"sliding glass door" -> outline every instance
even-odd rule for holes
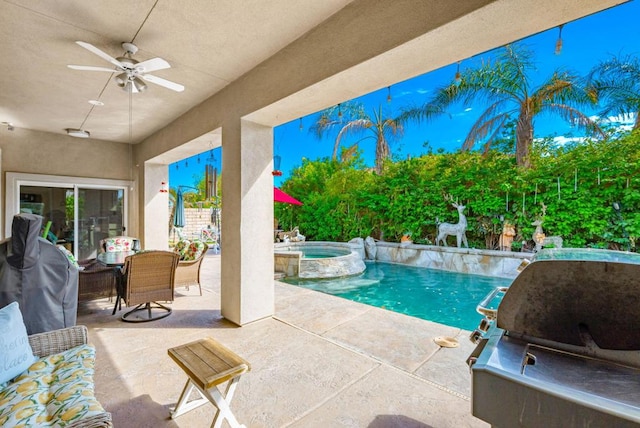
[[[64,182],[70,177],[46,176],[46,181],[42,180],[43,176],[8,173],[8,181],[13,181],[13,186],[9,182],[7,188],[7,225],[10,237],[9,219],[17,212],[37,214],[43,216],[43,225],[41,235],[53,243],[66,247],[80,260],[94,258],[99,251],[100,241],[108,237],[124,235],[126,231],[126,203],[127,185],[114,185],[102,184],[110,180],[99,180],[85,179],[86,184],[77,184],[84,179],[72,179],[77,183]]]
[[[124,235],[125,227],[123,222],[124,214],[124,189],[95,189],[77,188],[77,211],[75,217],[77,221],[78,241],[77,239],[78,257],[81,260],[95,257],[99,251],[100,241],[108,237]]]

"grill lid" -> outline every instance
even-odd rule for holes
[[[625,351],[640,350],[640,254],[601,250],[573,249],[551,249],[541,251],[513,282],[501,301],[497,316],[497,327],[515,333],[530,337],[583,347]]]

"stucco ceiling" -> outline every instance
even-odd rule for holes
[[[64,0],[0,0],[0,122],[11,122],[15,127],[64,134],[66,128],[85,128],[95,139],[119,142],[140,142],[176,119],[322,23],[354,0]],[[624,0],[548,0],[532,2],[528,0],[465,1],[429,0],[422,8],[459,8],[466,4],[492,4],[483,11],[458,20],[457,26],[448,26],[380,56],[322,83],[254,114],[256,120],[267,123],[293,119],[299,114],[307,114],[335,99],[347,99],[427,71],[487,49],[619,3]],[[140,48],[134,58],[141,61],[155,57],[165,58],[172,67],[152,74],[185,85],[185,92],[178,93],[150,83],[147,91],[132,97],[132,136],[129,135],[129,95],[116,85],[110,73],[71,70],[68,64],[109,67],[107,62],[73,42],[80,40],[90,43],[114,57],[123,55],[122,41],[133,42]],[[93,107],[88,100],[101,100],[105,106]],[[191,147],[184,156],[198,152]],[[410,1],[393,0],[413,6]],[[500,31],[496,30],[495,22],[500,22]]]
[[[144,93],[134,95],[132,101],[134,143],[160,129],[305,33],[348,4],[352,0],[242,0],[236,1],[212,0],[208,1],[184,0],[67,0],[63,1],[35,0],[0,1],[0,122],[10,122],[17,127],[64,134],[66,128],[83,128],[91,132],[91,138],[129,143],[129,95],[117,86],[109,73],[71,70],[67,64],[110,67],[109,63],[74,43],[78,40],[88,42],[114,57],[123,56],[122,42],[133,42],[140,48],[134,58],[141,61],[155,57],[165,58],[171,65],[170,69],[158,71],[152,74],[185,85],[185,92],[178,93],[150,83]],[[88,100],[101,100],[105,106],[94,108]]]

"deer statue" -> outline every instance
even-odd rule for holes
[[[552,246],[556,248],[563,248],[563,238],[560,236],[546,236],[542,228],[542,226],[546,212],[547,206],[541,203],[542,209],[542,213],[541,217],[533,222],[532,225],[537,227],[536,228],[533,235],[533,240],[535,244],[535,250],[536,252],[540,251],[543,247],[548,246]]]
[[[456,208],[459,216],[459,220],[457,224],[447,223],[440,223],[438,226],[438,235],[436,241],[436,245],[439,245],[440,241],[442,241],[443,245],[447,246],[446,238],[450,235],[456,235],[457,241],[457,245],[460,249],[462,242],[468,249],[468,244],[466,236],[467,219],[463,212],[465,210],[466,206],[457,203],[457,202],[452,202],[452,206]],[[451,200],[451,197],[447,197],[448,200]]]

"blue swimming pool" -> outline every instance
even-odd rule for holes
[[[282,279],[287,283],[342,297],[351,300],[451,326],[471,330],[477,328],[482,316],[476,312],[476,305],[495,287],[511,285],[512,279],[466,274],[380,262],[367,262],[367,269],[363,274],[351,277],[319,280],[302,280],[295,278]]]

